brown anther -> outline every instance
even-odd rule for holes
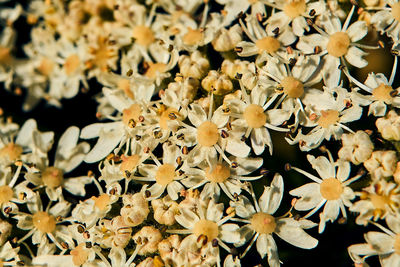
[[[227,130],[232,130],[232,127],[230,122],[229,121],[226,125]]]
[[[19,261],[15,264],[17,264],[17,266],[25,266],[25,262],[21,261]]]
[[[129,69],[126,74],[128,77],[132,75],[133,74],[133,70],[131,69]]]
[[[184,171],[180,170],[178,170],[178,175],[181,176],[184,174]]]
[[[303,140],[300,140],[299,143],[300,146],[305,146],[306,144],[307,143]]]
[[[115,4],[113,8],[115,9],[113,10],[118,10],[119,9],[119,5],[117,4],[116,5]]]
[[[288,163],[287,162],[284,166],[284,170],[286,171],[290,171],[291,169],[291,165]]]
[[[310,16],[315,16],[316,12],[314,9],[311,9],[309,13]]]
[[[235,79],[239,79],[238,80],[242,78],[242,73],[236,73],[235,75]]]
[[[218,240],[217,239],[213,239],[212,241],[212,245],[213,247],[217,247],[218,245]]]
[[[396,49],[392,49],[391,52],[392,55],[397,56],[400,54],[400,51]]]
[[[146,198],[149,198],[151,196],[151,192],[149,190],[145,190],[145,192],[144,193]]]
[[[168,116],[170,120],[174,120],[177,119],[177,115],[174,113],[172,112],[168,114]]]
[[[83,225],[78,225],[77,228],[78,233],[82,233],[81,234],[85,231],[85,229]]]
[[[178,134],[177,137],[178,140],[184,140],[184,134],[182,133],[180,134]]]
[[[294,220],[299,221],[301,218],[300,214],[295,214],[293,217]]]
[[[113,188],[109,191],[109,194],[114,195],[117,193],[117,189],[115,187]]]
[[[135,140],[138,141],[141,139],[141,136],[137,135],[135,135]]]
[[[234,50],[235,52],[240,53],[244,50],[243,49],[242,47],[235,47]]]
[[[236,162],[232,162],[231,165],[232,168],[237,168],[238,167],[238,163]]]
[[[16,87],[14,91],[15,94],[19,96],[22,95],[22,89],[20,87]]]
[[[207,236],[202,234],[198,236],[197,241],[199,243],[200,243],[204,246],[206,243],[207,245],[208,240]]]
[[[10,241],[15,244],[18,242],[18,238],[16,237],[15,237]]]
[[[86,242],[85,244],[86,248],[90,249],[91,247],[92,249],[92,242]]]
[[[145,152],[146,154],[150,152],[150,148],[149,147],[145,147],[143,150],[144,154]]]
[[[298,59],[292,58],[289,59],[289,63],[292,67],[293,66],[296,64],[297,60]]]
[[[62,241],[63,242],[60,242],[61,247],[64,249],[68,249],[69,247],[69,246],[66,242]]]
[[[168,48],[168,52],[171,53],[172,52],[174,48],[173,45],[169,45]]]
[[[180,165],[183,163],[182,158],[181,156],[178,156],[176,160],[176,162],[179,166]]]
[[[87,231],[86,230],[83,234],[83,236],[85,239],[89,239],[90,237],[90,233]]]
[[[353,5],[358,6],[358,2],[355,0],[350,0],[349,2]]]
[[[390,92],[390,96],[393,97],[397,96],[398,95],[398,91],[397,90],[393,90]]]
[[[320,46],[315,46],[314,49],[314,54],[318,54],[321,53],[322,50]]]
[[[55,218],[56,220],[56,222],[62,222],[63,221],[63,217],[60,215]]]
[[[267,169],[263,168],[260,170],[260,174],[264,176],[268,174],[269,172]]]
[[[315,113],[311,113],[309,116],[309,119],[312,121],[316,120],[318,117],[319,116]]]
[[[352,106],[352,102],[349,100],[344,100],[344,101],[346,108],[350,108]]]
[[[230,112],[230,108],[228,107],[224,108],[221,110],[225,113],[229,113]]]
[[[319,149],[322,153],[326,153],[328,151],[325,145],[323,145],[319,147]]]
[[[277,27],[271,32],[275,35],[278,35],[280,31],[280,29],[281,28]]]
[[[4,213],[8,215],[9,214],[12,212],[12,208],[10,207],[5,207],[4,209]]]
[[[257,13],[256,16],[257,20],[260,22],[264,21],[263,20],[263,17],[261,13]]]
[[[345,69],[347,67],[345,65],[341,64],[339,64],[338,69],[341,70]]]
[[[136,126],[136,122],[132,119],[130,119],[128,123],[128,125],[130,128],[134,128]]]
[[[162,132],[160,131],[155,131],[154,133],[153,131],[154,138],[158,139],[162,137]]]
[[[238,15],[238,19],[243,19],[244,15],[243,11],[241,11]]]
[[[127,170],[125,170],[125,177],[129,178],[131,176],[131,172]]]
[[[96,112],[96,116],[95,114],[96,118],[98,118],[98,119],[102,117],[102,114],[100,112]]]
[[[288,54],[293,54],[293,48],[289,46],[285,48],[287,49],[286,50]]]
[[[18,199],[21,200],[25,200],[26,196],[27,196],[25,192],[20,192],[18,196]]]
[[[364,8],[360,7],[359,9],[358,7],[357,14],[360,15],[364,12]]]
[[[110,45],[116,45],[117,41],[115,40],[109,40],[108,43]]]
[[[226,138],[229,137],[228,131],[227,133],[225,130],[222,130],[221,132],[221,136],[222,138]]]
[[[306,21],[308,25],[312,26],[314,23],[312,20],[313,19],[307,19]]]
[[[239,195],[235,192],[233,195],[233,198],[236,200],[238,200]]]
[[[240,140],[240,141],[245,142],[246,141],[246,137],[247,136],[243,135]]]
[[[139,122],[142,122],[146,119],[142,116],[139,116],[138,118]]]
[[[372,135],[373,133],[373,131],[368,129],[364,131],[369,135]]]
[[[347,218],[343,217],[339,219],[338,222],[340,224],[346,224],[347,222]]]

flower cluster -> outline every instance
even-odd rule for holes
[[[8,110],[0,110],[0,265],[71,266],[237,266],[252,253],[266,259],[270,266],[281,266],[276,237],[298,248],[311,249],[318,245],[318,237],[332,221],[346,222],[350,211],[359,226],[375,225],[382,231],[365,233],[366,244],[352,244],[347,250],[355,264],[367,266],[366,258],[377,254],[382,266],[400,266],[400,114],[400,92],[395,88],[400,36],[400,3],[391,0],[354,2],[324,0],[145,0],[32,0],[22,4],[0,0],[0,81],[2,89],[25,97],[22,110],[29,111],[44,103],[63,109],[63,101],[91,91],[96,94],[97,110],[89,110],[98,120],[82,128],[68,125],[63,133],[40,130],[35,119],[28,119],[21,126],[5,115]],[[279,144],[271,139],[272,134],[305,153],[314,173],[308,172],[295,163],[279,167],[285,174],[267,172],[268,158]],[[367,52],[382,51],[384,44],[380,39],[390,41],[393,64],[389,75],[371,72],[364,81],[357,73],[368,65]],[[303,177],[303,185],[294,189],[286,177],[295,172]],[[281,205],[285,194],[284,179],[292,200],[289,205]],[[377,131],[363,128],[363,121],[375,121]],[[27,42],[19,40],[24,32],[31,37]],[[88,163],[97,167],[96,171],[87,169]]]

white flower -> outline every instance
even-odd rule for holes
[[[391,150],[387,150],[389,151],[374,151],[369,159],[364,162],[365,167],[371,175],[372,179],[377,180],[384,178],[389,177],[393,175],[396,169],[396,164],[398,160],[396,154],[396,152]]]
[[[255,204],[252,204],[248,198],[243,195],[235,202],[231,201],[230,205],[235,208],[236,214],[243,219],[237,220],[246,224],[240,228],[241,241],[235,246],[242,245],[251,239],[251,240],[241,257],[242,258],[248,251],[255,242],[259,254],[263,259],[267,254],[269,265],[273,267],[280,266],[277,247],[272,235],[274,233],[287,242],[295,246],[306,249],[314,248],[318,244],[318,240],[310,236],[303,230],[315,226],[313,222],[303,219],[297,220],[287,217],[277,217],[273,216],[279,207],[283,196],[283,179],[281,175],[276,173],[270,186],[264,187],[264,191],[257,202],[253,191],[250,190]]]
[[[395,0],[389,0],[384,2],[385,4],[384,6],[372,7],[373,10],[379,10],[374,14],[373,14],[371,18],[371,22],[376,28],[376,29],[382,33],[386,33],[390,37],[392,38],[394,42],[398,41],[400,37],[399,32],[400,34],[400,24],[399,26],[400,18],[400,3]]]
[[[386,116],[385,118],[378,118],[376,121],[376,126],[378,130],[381,134],[384,139],[391,141],[400,141],[400,118],[398,114],[397,114],[395,110],[391,110]]]
[[[364,162],[369,159],[374,149],[374,146],[370,139],[369,135],[365,132],[360,130],[355,133],[343,134],[341,137],[342,143],[342,147],[338,153],[339,158],[344,160],[351,161],[353,164],[358,165]]]
[[[337,218],[340,211],[345,219],[347,216],[345,206],[351,206],[352,204],[350,200],[354,199],[355,195],[353,191],[348,185],[362,176],[358,175],[348,180],[350,173],[350,163],[342,160],[335,162],[329,154],[329,160],[325,157],[321,156],[317,158],[311,155],[306,155],[313,168],[318,172],[320,178],[295,167],[291,167],[293,169],[314,181],[292,190],[289,193],[294,196],[301,197],[296,202],[294,208],[300,211],[312,210],[303,218],[308,218],[316,212],[324,205],[324,209],[320,214],[319,232],[322,233],[324,231],[326,222],[329,221],[334,222]]]

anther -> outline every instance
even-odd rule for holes
[[[144,193],[146,198],[149,198],[151,196],[151,192],[149,190],[145,190],[145,192]]]
[[[146,154],[150,152],[150,148],[149,147],[145,147],[143,150],[144,154],[145,152]]]
[[[83,234],[83,236],[85,239],[89,239],[90,237],[90,233],[87,231],[86,230]]]
[[[280,30],[279,26],[278,28],[277,26],[272,32],[275,36],[279,34]]]
[[[182,148],[182,152],[185,156],[186,155],[189,153],[188,148],[187,146],[183,146]]]
[[[137,135],[135,137],[136,141],[139,141],[141,138],[141,136]]]
[[[234,50],[235,52],[240,53],[244,50],[243,49],[242,47],[235,47]]]
[[[238,163],[236,162],[232,162],[231,165],[232,168],[237,168],[238,167]]]
[[[178,135],[177,134],[177,139],[180,140],[184,140],[184,134],[182,133]]]
[[[61,241],[63,242],[60,242],[61,247],[64,249],[68,249],[69,247],[69,245],[65,242]]]
[[[177,119],[177,117],[175,113],[172,112],[168,114],[169,119],[173,120]]]
[[[91,247],[92,249],[92,243],[90,242],[86,242],[85,244],[86,248],[90,249]]]
[[[212,241],[212,245],[213,247],[217,247],[218,245],[218,240],[217,239],[213,239]]]
[[[85,229],[83,225],[78,225],[77,228],[78,233],[82,233],[81,234],[85,231]]]
[[[296,64],[297,60],[298,59],[292,58],[289,59],[289,63],[292,67],[293,66]]]
[[[221,132],[221,136],[222,138],[226,138],[229,137],[228,131],[227,133],[225,130],[222,130]]]
[[[178,156],[176,160],[176,162],[179,166],[180,165],[183,163],[182,158],[181,156]]]
[[[260,170],[260,174],[264,176],[268,174],[269,172],[267,169],[263,168]]]
[[[134,128],[136,126],[136,122],[132,119],[130,119],[128,123],[128,125],[130,128]]]
[[[132,75],[133,74],[133,70],[131,69],[129,69],[126,74],[128,77]]]
[[[314,9],[311,9],[309,13],[310,16],[315,16],[316,12]]]
[[[320,46],[315,46],[314,49],[314,54],[319,54],[322,50]]]
[[[10,207],[5,207],[4,209],[4,213],[8,215],[9,214],[12,212],[12,208]]]
[[[287,162],[284,166],[284,170],[286,171],[290,171],[291,169],[291,165],[288,163]]]
[[[143,122],[145,119],[142,115],[138,117],[139,122]]]
[[[308,25],[312,26],[314,23],[312,20],[313,19],[307,19],[306,21]]]

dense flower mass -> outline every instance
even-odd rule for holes
[[[79,0],[40,0],[20,1],[0,0],[0,98],[13,94],[22,99],[23,116],[28,116],[43,104],[63,110],[67,99],[73,101],[89,91],[94,97],[97,109],[78,107],[93,120],[79,128],[67,120],[63,131],[42,127],[40,117],[14,122],[12,112],[0,106],[0,266],[84,266],[88,267],[179,266],[247,266],[251,263],[279,267],[290,255],[278,240],[282,239],[296,250],[311,250],[319,245],[319,234],[324,235],[333,224],[344,224],[351,219],[360,230],[367,226],[364,243],[347,239],[348,259],[356,266],[377,266],[400,266],[400,100],[397,73],[400,33],[400,3],[395,0],[363,0],[359,2],[343,0]],[[370,57],[368,53],[393,58],[387,71]],[[281,162],[278,156],[295,152],[300,156],[291,163]],[[343,251],[343,246],[329,250]]]

